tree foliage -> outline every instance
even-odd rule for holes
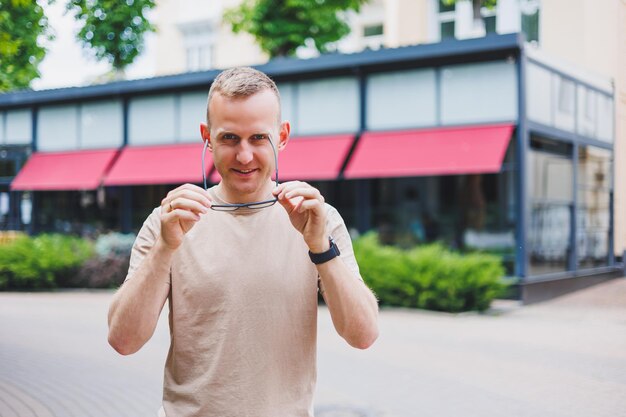
[[[155,31],[145,14],[155,6],[155,0],[68,0],[67,9],[74,13],[75,19],[80,22],[81,28],[77,35],[77,39],[88,49],[92,50],[98,60],[106,60],[117,70],[122,70],[134,60],[142,51],[144,44],[144,36],[147,31]]]
[[[225,21],[231,24],[234,33],[246,32],[252,35],[262,49],[272,57],[293,55],[298,47],[311,41],[320,52],[327,52],[332,48],[331,44],[337,41],[349,33],[350,29],[345,19],[345,11],[358,11],[367,0],[244,0],[240,5],[232,9],[227,10],[224,16]]]
[[[39,77],[38,65],[44,58],[47,49],[40,43],[46,39],[53,39],[42,7],[34,0],[0,0],[0,92],[18,89],[27,88],[32,80]]]

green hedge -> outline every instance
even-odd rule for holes
[[[94,253],[93,245],[90,241],[74,237],[55,234],[45,235],[34,237],[20,237],[9,243],[0,246],[0,290],[32,290],[52,288],[59,286],[66,286],[65,282],[73,276],[84,261],[91,257]]]
[[[458,312],[475,310],[482,311],[488,309],[492,300],[502,294],[506,286],[503,280],[505,272],[499,257],[486,254],[461,254],[450,251],[440,244],[422,245],[409,250],[379,244],[377,234],[369,233],[354,241],[355,254],[359,263],[361,274],[368,285],[377,295],[381,305],[398,306],[452,312]]]

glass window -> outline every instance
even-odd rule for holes
[[[140,186],[132,187],[132,214],[131,227],[133,231],[138,232],[141,228],[145,220],[155,207],[160,206],[162,200],[167,194],[170,191],[177,187],[179,185],[152,185],[148,186]]]
[[[589,146],[583,146],[579,148],[578,170],[578,203],[577,224],[578,268],[584,268],[608,265],[610,220],[610,203],[612,164],[611,151]]]
[[[568,270],[570,263],[571,249],[570,244],[571,224],[573,205],[573,164],[571,156],[571,145],[546,140],[533,136],[528,156],[528,193],[530,209],[530,220],[528,236],[530,275],[540,275]]]
[[[100,233],[110,230],[120,230],[120,224],[119,220],[120,206],[119,187],[105,188],[100,191],[46,191],[38,193],[38,197],[35,201],[36,207],[33,211],[33,225],[36,232],[54,232],[93,237]],[[98,193],[103,193],[99,197]]]
[[[383,25],[381,24],[378,24],[374,25],[370,25],[364,26],[363,31],[363,36],[366,37],[376,36],[383,35]]]
[[[9,178],[14,177],[17,173],[17,165],[15,159],[6,159],[0,158],[0,178]]]
[[[454,39],[455,37],[455,22],[453,21],[449,21],[445,22],[441,22],[440,29],[440,38],[441,40],[450,39]]]
[[[521,3],[521,21],[522,31],[525,35],[528,42],[539,42],[539,0],[523,0]]]
[[[496,33],[496,15],[491,15],[493,16],[488,16],[484,17],[485,29],[485,30],[487,34],[492,33]]]
[[[442,0],[440,0],[438,1],[439,5],[439,12],[445,12],[454,11],[455,9],[455,3],[447,4],[450,2],[446,2]]]
[[[513,166],[515,145],[513,140],[507,152],[502,172],[494,174],[456,175],[340,181],[333,202],[340,209],[349,229],[355,229],[360,226],[357,222],[366,214],[369,227],[377,231],[383,242],[404,247],[440,241],[449,247],[464,251],[480,251],[501,255],[509,275],[514,274],[515,249],[515,197],[514,187],[516,171]],[[364,202],[359,200],[359,188],[368,188]]]

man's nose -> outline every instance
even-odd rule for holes
[[[236,158],[239,163],[243,165],[247,165],[249,163],[253,160],[253,153],[250,144],[247,143],[247,141],[242,141],[240,144],[239,149],[238,149]]]

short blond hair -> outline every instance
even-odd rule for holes
[[[208,125],[210,128],[210,122],[209,105],[214,95],[219,93],[221,95],[228,98],[243,98],[251,96],[265,90],[270,90],[275,94],[278,101],[279,110],[278,119],[279,124],[281,120],[280,111],[280,94],[276,85],[272,79],[264,73],[250,67],[236,67],[221,72],[215,79],[211,85],[208,96],[206,116]]]

